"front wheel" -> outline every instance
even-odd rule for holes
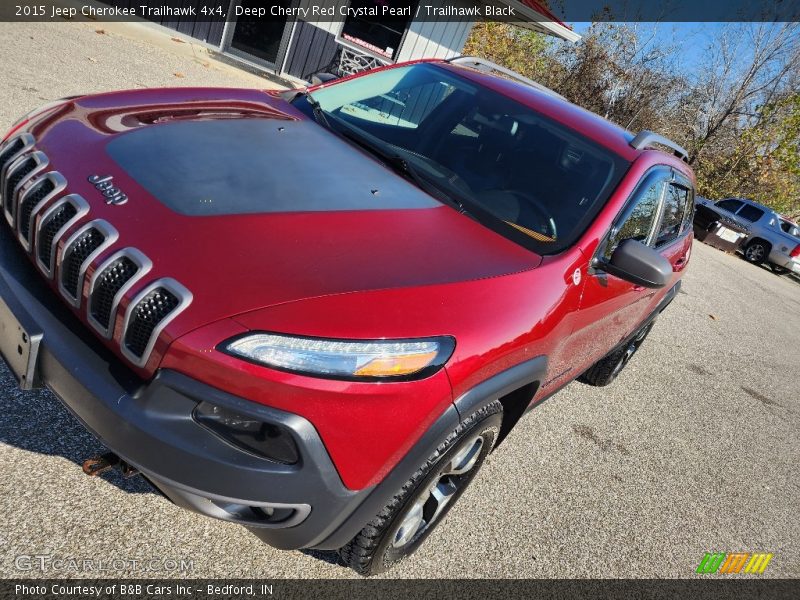
[[[338,551],[345,564],[360,574],[368,576],[383,572],[415,552],[452,507],[474,477],[496,442],[502,421],[502,406],[499,401],[495,401],[464,420],[423,464],[373,520],[345,546]]]

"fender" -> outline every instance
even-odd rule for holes
[[[493,401],[533,383],[541,381],[546,372],[547,360],[546,356],[539,356],[514,366],[491,377],[466,392],[445,410],[418,442],[383,481],[376,485],[366,498],[339,527],[336,532],[312,547],[321,550],[335,550],[347,544],[369,521],[373,519],[436,449],[466,417]],[[497,444],[503,438],[502,432]]]

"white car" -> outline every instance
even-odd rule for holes
[[[797,226],[780,216],[773,210],[765,206],[744,198],[727,198],[712,204],[707,201],[704,204],[737,223],[747,231],[747,237],[740,246],[746,260],[755,264],[768,263],[774,272],[781,274],[792,272],[800,275],[800,232]]]

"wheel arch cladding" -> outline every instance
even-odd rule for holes
[[[466,392],[453,401],[461,421],[498,398],[503,406],[503,420],[501,430],[495,445],[495,450],[517,423],[534,397],[547,372],[547,357],[542,355],[525,361],[496,374]]]

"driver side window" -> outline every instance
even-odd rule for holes
[[[609,259],[620,242],[629,239],[634,239],[646,243],[652,232],[658,211],[659,202],[664,182],[656,181],[642,192],[631,208],[626,208],[626,214],[620,224],[615,227],[603,253],[604,258]]]

